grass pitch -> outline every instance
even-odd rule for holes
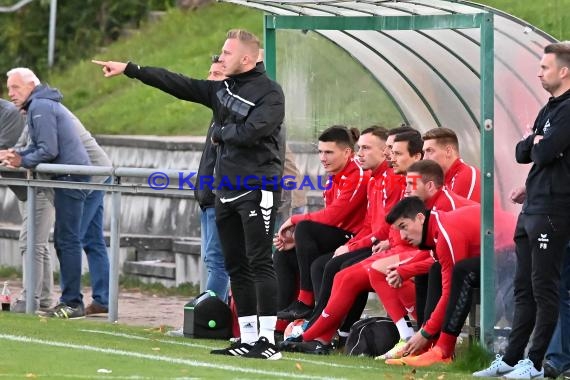
[[[4,312],[0,314],[0,379],[220,379],[407,379],[431,379],[438,380],[471,378],[471,372],[487,360],[485,354],[472,349],[466,351],[469,357],[460,358],[454,365],[415,370],[404,367],[392,367],[370,358],[348,357],[341,354],[319,356],[285,353],[283,360],[269,361],[209,355],[211,349],[227,346],[227,342],[223,341],[166,337],[162,328],[147,329],[91,320],[65,321]]]

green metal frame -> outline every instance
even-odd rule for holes
[[[267,72],[272,78],[276,78],[276,30],[281,29],[312,30],[409,30],[442,29],[459,29],[476,28],[480,29],[481,42],[480,47],[481,83],[480,87],[481,111],[480,125],[481,163],[482,182],[481,187],[481,244],[482,248],[481,261],[481,311],[480,315],[481,335],[481,344],[491,348],[494,336],[494,298],[495,293],[494,282],[494,204],[493,200],[494,188],[494,28],[492,13],[479,13],[477,14],[416,15],[406,16],[367,16],[363,17],[349,16],[290,16],[266,14],[264,18],[265,59]]]

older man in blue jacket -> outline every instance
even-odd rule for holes
[[[89,157],[76,129],[70,114],[61,104],[62,96],[58,90],[41,84],[38,78],[29,68],[15,68],[7,72],[8,95],[14,104],[26,113],[31,143],[26,149],[18,153],[12,150],[0,152],[0,158],[6,166],[32,168],[41,163],[49,163],[75,165],[91,165]],[[48,316],[69,319],[83,318],[85,313],[81,290],[81,271],[82,249],[80,228],[87,191],[76,189],[56,188],[54,192],[54,203],[56,216],[54,234],[56,252],[60,263],[62,294],[59,304],[48,312]],[[55,175],[52,180],[84,182],[89,181],[89,176],[79,175]]]

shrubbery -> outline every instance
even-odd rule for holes
[[[63,68],[82,58],[92,56],[97,49],[117,39],[124,25],[136,27],[145,19],[151,9],[164,9],[174,4],[175,0],[83,0],[79,1],[59,0],[57,10],[56,35],[54,67]],[[20,66],[30,67],[42,77],[46,75],[48,70],[47,56],[50,4],[50,0],[35,0],[14,13],[0,13],[0,72],[4,73],[10,68]],[[17,0],[0,0],[0,5],[7,6],[15,4]]]

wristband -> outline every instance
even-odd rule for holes
[[[420,330],[420,334],[426,339],[430,339],[433,337],[422,328]]]

